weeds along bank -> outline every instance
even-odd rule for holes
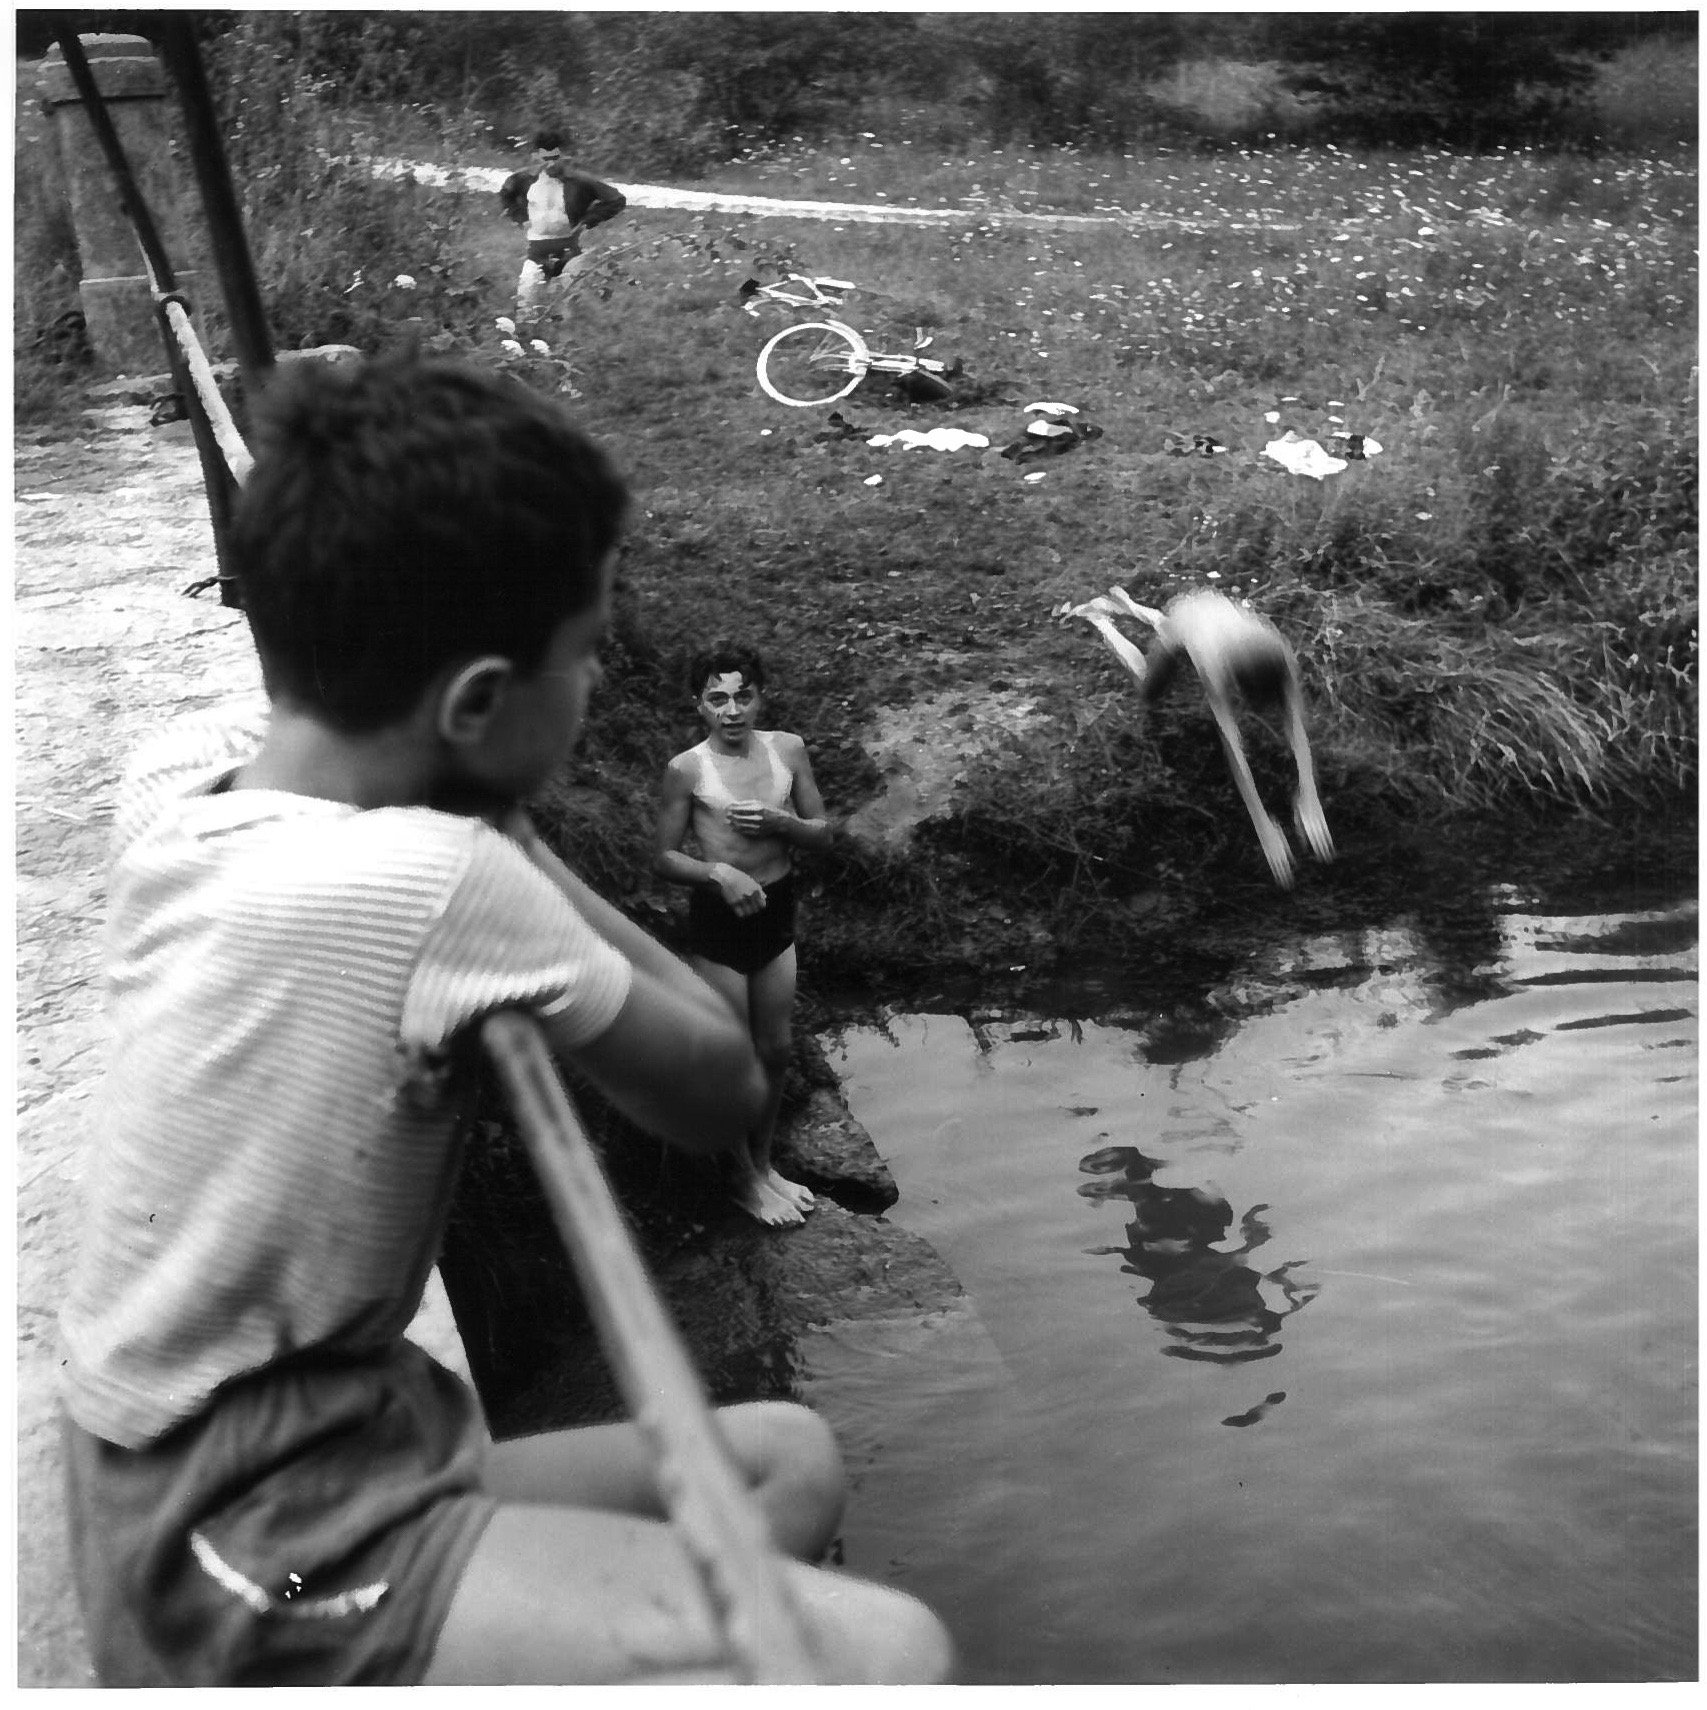
[[[573,406],[629,468],[638,496],[618,630],[582,760],[543,811],[596,881],[643,907],[655,785],[665,762],[696,730],[679,678],[687,653],[710,633],[746,632],[768,650],[779,680],[778,721],[807,734],[828,800],[845,811],[878,788],[864,742],[882,708],[1006,705],[1025,711],[959,770],[952,814],[926,826],[904,857],[850,847],[820,868],[819,954],[907,963],[1042,936],[1107,944],[1154,921],[1142,899],[1266,881],[1204,712],[1185,692],[1140,724],[1128,682],[1087,628],[1052,621],[1051,608],[1120,580],[1148,604],[1203,583],[1249,599],[1291,635],[1303,664],[1324,798],[1342,850],[1409,836],[1419,823],[1692,814],[1695,779],[1697,473],[1695,171],[1693,157],[1351,152],[1327,148],[1090,156],[1028,149],[949,154],[874,134],[834,156],[773,150],[724,187],[776,191],[786,171],[806,193],[939,206],[955,189],[965,216],[933,228],[631,211],[599,235],[595,262],[545,332],[549,356],[505,354],[493,321],[511,307],[517,241],[493,199],[378,182],[360,168],[349,130],[267,166],[261,129],[232,145],[269,312],[281,344],[345,341],[376,349],[408,334],[579,394]],[[780,409],[756,387],[752,362],[769,329],[737,309],[739,282],[797,269],[858,281],[844,315],[888,350],[924,326],[966,377],[949,413],[908,408],[870,383],[840,407],[864,433],[829,436],[823,413]],[[1016,465],[997,456],[1038,399],[1072,402],[1104,435],[1060,459]],[[1365,434],[1381,453],[1317,483],[1261,455],[1288,425],[1308,437]],[[988,453],[879,452],[868,434],[940,419],[990,435]],[[1080,209],[1133,217],[1054,233],[1004,224],[1004,214],[1065,202],[1077,179]],[[1266,791],[1285,788],[1278,742],[1254,755]],[[1202,434],[1226,449],[1177,456]]]

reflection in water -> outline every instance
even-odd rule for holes
[[[1013,1384],[998,1408],[974,1409],[957,1391],[934,1392],[941,1425],[909,1442],[895,1426],[894,1368],[870,1369],[862,1412],[874,1468],[853,1511],[849,1561],[905,1559],[898,1581],[926,1595],[961,1640],[970,1684],[1609,1681],[1689,1680],[1697,1676],[1696,911],[1692,900],[1635,914],[1546,915],[1509,891],[1460,886],[1450,907],[1410,898],[1365,928],[1293,923],[1177,993],[1157,975],[1054,995],[1045,1008],[978,1005],[971,1040],[958,1012],[896,1013],[888,1032],[856,1030],[844,1051],[854,1112],[893,1166],[902,1196],[895,1213],[952,1263]],[[997,1454],[1013,1456],[1009,1490],[980,1511],[1000,1519],[972,1545],[957,1524]],[[1321,1290],[1320,1311],[1288,1330],[1282,1322]]]
[[[1234,1364],[1272,1357],[1282,1350],[1275,1334],[1282,1322],[1316,1296],[1317,1285],[1295,1283],[1289,1274],[1304,1261],[1291,1261],[1264,1273],[1241,1261],[1270,1239],[1270,1231],[1258,1214],[1269,1209],[1264,1203],[1249,1208],[1240,1221],[1241,1246],[1226,1253],[1213,1244],[1226,1238],[1234,1214],[1229,1202],[1204,1187],[1161,1187],[1151,1179],[1164,1164],[1128,1146],[1110,1146],[1082,1158],[1079,1170],[1097,1179],[1079,1185],[1079,1194],[1090,1199],[1127,1198],[1134,1208],[1126,1246],[1088,1249],[1093,1254],[1123,1254],[1122,1272],[1147,1278],[1152,1286],[1139,1300],[1175,1340],[1161,1352],[1176,1358]],[[1279,1311],[1261,1293],[1264,1281],[1278,1289],[1287,1306]],[[1252,1424],[1261,1412],[1257,1412],[1226,1423]],[[1265,1406],[1284,1397],[1271,1396]]]

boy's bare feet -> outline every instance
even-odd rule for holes
[[[791,1199],[773,1189],[766,1180],[752,1172],[732,1173],[729,1180],[729,1193],[735,1204],[762,1224],[772,1227],[794,1226],[804,1224],[804,1211]]]
[[[815,1205],[815,1196],[805,1185],[783,1176],[772,1166],[764,1176],[765,1184],[775,1193],[795,1206],[803,1213],[811,1211]]]

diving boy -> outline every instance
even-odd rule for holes
[[[1293,884],[1292,856],[1284,832],[1264,807],[1250,770],[1235,714],[1240,700],[1260,713],[1277,712],[1282,716],[1297,775],[1294,812],[1297,828],[1319,860],[1333,859],[1333,844],[1318,797],[1310,747],[1303,719],[1302,694],[1296,658],[1289,644],[1271,622],[1213,590],[1196,590],[1174,598],[1163,613],[1134,601],[1123,587],[1114,586],[1104,595],[1061,613],[1090,621],[1137,682],[1146,707],[1160,697],[1176,678],[1182,658],[1190,660],[1204,689],[1237,788],[1276,882],[1285,889]],[[1114,615],[1135,616],[1155,630],[1158,640],[1148,660],[1113,624]]]
[[[593,892],[539,842],[520,803],[568,758],[595,682],[627,492],[604,456],[550,400],[463,364],[405,358],[281,373],[258,406],[257,460],[238,504],[230,547],[269,702],[260,716],[199,715],[158,735],[131,769],[118,806],[108,921],[111,1043],[78,1270],[62,1317],[70,1537],[98,1676],[108,1685],[543,1683],[727,1678],[727,1661],[701,1585],[665,1513],[648,1454],[631,1422],[491,1444],[465,1386],[405,1339],[448,1216],[474,1023],[502,1007],[532,1012],[554,1050],[645,1129],[699,1153],[742,1146],[768,1095],[751,1043],[718,994]],[[720,1410],[718,1428],[782,1551],[811,1560],[832,1537],[842,1496],[836,1448],[803,1408],[765,1404]],[[792,1561],[788,1579],[831,1669],[923,1679],[947,1666],[941,1628],[910,1598]]]
[[[803,741],[792,733],[757,728],[762,712],[765,675],[761,657],[752,649],[723,642],[693,659],[689,674],[707,738],[673,758],[665,771],[657,831],[657,872],[690,888],[688,947],[693,966],[748,1025],[768,1082],[766,1102],[744,1153],[729,1159],[730,1193],[740,1207],[767,1225],[799,1224],[814,1203],[810,1190],[776,1172],[770,1155],[791,1051],[791,1019],[796,987],[794,849],[828,849],[833,835]],[[698,855],[682,849],[691,831]]]

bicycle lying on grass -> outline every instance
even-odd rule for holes
[[[933,341],[917,328],[912,353],[874,352],[858,332],[838,319],[799,323],[774,335],[760,351],[756,373],[762,389],[775,401],[793,407],[813,407],[839,400],[851,393],[870,372],[895,376],[899,390],[914,402],[939,402],[953,395],[950,380],[961,368],[917,355]],[[772,302],[787,308],[840,308],[844,294],[860,288],[852,282],[821,276],[793,275],[769,286],[749,278],[740,289],[743,310],[756,317],[762,305]]]
[[[918,330],[913,353],[874,352],[859,333],[841,321],[803,322],[775,334],[763,347],[757,361],[757,377],[762,388],[775,402],[794,407],[815,407],[847,397],[870,372],[895,376],[898,388],[914,402],[936,402],[953,396],[949,380],[960,372],[959,364],[952,365],[916,354],[933,342]]]

